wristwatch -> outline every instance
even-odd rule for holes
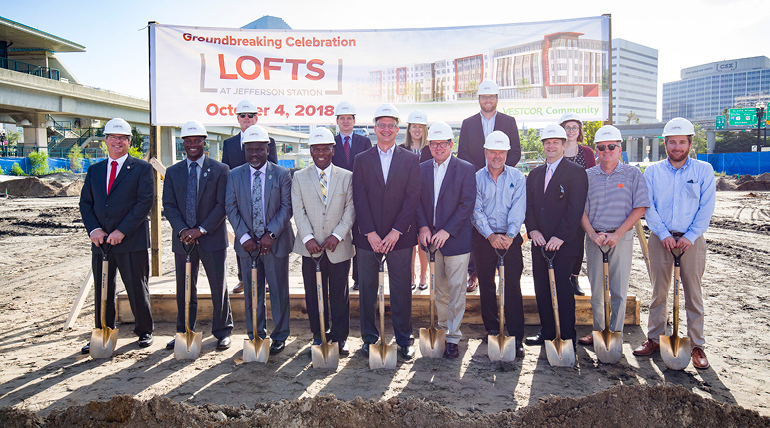
[[[272,240],[276,238],[276,235],[270,231],[268,230],[266,230],[266,234],[270,236]]]

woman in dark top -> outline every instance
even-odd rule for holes
[[[583,130],[582,121],[578,115],[574,113],[565,113],[559,121],[560,125],[566,130],[567,139],[564,157],[569,160],[582,166],[586,169],[590,168],[596,165],[594,151],[589,147],[581,144],[583,141]],[[584,255],[583,246],[580,246],[581,250],[574,263],[570,280],[574,288],[575,295],[584,296],[585,294],[579,285],[578,279],[581,269]],[[582,242],[585,238],[584,231],[580,227],[577,238]]]
[[[419,156],[421,162],[432,159],[427,139],[428,130],[427,127],[427,115],[421,111],[417,110],[412,112],[409,116],[407,122],[406,137],[403,146]],[[413,248],[412,263],[411,262],[412,287],[413,291],[418,285],[414,282],[415,265],[416,255],[419,254],[420,264],[420,277],[419,286],[421,290],[427,289],[427,269],[428,263],[427,258],[427,254],[419,249],[419,244]]]

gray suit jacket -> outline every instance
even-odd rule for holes
[[[264,213],[266,221],[265,228],[277,235],[270,251],[275,257],[286,257],[291,252],[294,241],[294,235],[290,222],[292,214],[291,197],[291,176],[289,170],[267,161],[264,193],[265,197],[264,206]],[[253,232],[250,167],[248,163],[231,170],[228,180],[225,199],[227,216],[233,228],[235,236],[234,246],[238,257],[250,257],[239,242],[243,234],[250,234],[257,239],[261,238],[262,232],[256,237]]]
[[[352,243],[352,235],[351,231],[355,216],[352,194],[352,172],[348,171],[343,168],[330,165],[327,169],[331,175],[327,188],[327,204],[324,205],[316,166],[312,165],[294,173],[292,188],[292,205],[298,232],[293,251],[305,257],[311,256],[302,241],[306,235],[313,235],[319,245],[328,237],[334,233],[343,238],[334,251],[327,251],[327,256],[332,263],[339,263],[353,257],[355,253]]]

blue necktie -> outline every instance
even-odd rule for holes
[[[254,178],[252,186],[253,220],[253,231],[256,239],[260,238],[264,232],[264,225],[262,201],[262,188],[260,175],[260,171],[258,169],[254,174]]]
[[[186,206],[186,222],[188,227],[193,228],[197,222],[196,208],[197,202],[197,183],[198,185],[197,168],[198,164],[196,162],[192,162],[190,166],[190,170],[187,183]]]

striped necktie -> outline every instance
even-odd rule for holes
[[[187,184],[186,203],[186,222],[188,227],[193,228],[197,222],[197,187],[198,181],[197,170],[198,162],[191,162],[190,167]]]
[[[253,222],[253,232],[257,240],[263,235],[265,226],[264,225],[262,198],[262,184],[260,175],[261,171],[257,170],[254,174],[254,178],[252,186]]]
[[[325,171],[322,170],[320,174],[320,184],[321,190],[323,197],[323,201],[326,206],[327,200],[327,183]]]

